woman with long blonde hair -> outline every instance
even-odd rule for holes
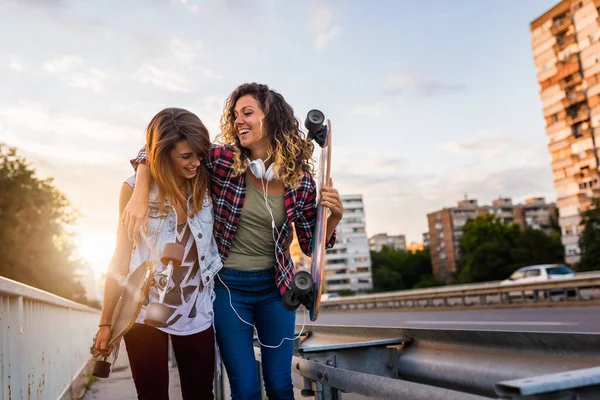
[[[295,321],[295,312],[286,310],[282,304],[282,295],[289,287],[294,271],[289,249],[294,226],[302,252],[311,254],[312,236],[316,218],[316,185],[311,173],[312,146],[300,130],[292,108],[281,95],[263,84],[247,83],[236,88],[227,99],[221,120],[221,132],[205,163],[212,177],[211,191],[215,208],[214,236],[217,240],[224,267],[219,273],[215,283],[215,325],[217,339],[228,375],[233,399],[261,399],[253,345],[253,333],[255,328],[261,344],[262,366],[266,392],[269,399],[293,399],[291,367]],[[123,220],[132,236],[136,234],[144,218],[146,190],[151,180],[146,166],[146,155],[143,149],[133,163],[139,163],[136,190]],[[343,216],[343,207],[337,190],[330,186],[323,186],[320,203],[331,210],[327,225],[327,248],[332,247],[335,242],[335,228]]]
[[[100,353],[107,356],[112,349],[106,348],[111,335],[111,323],[113,314],[122,289],[119,282],[132,273],[146,260],[155,261],[157,265],[153,285],[133,327],[125,334],[124,339],[138,399],[168,399],[168,342],[170,338],[178,365],[183,399],[213,399],[213,383],[215,352],[213,322],[214,276],[222,266],[213,232],[213,214],[209,187],[210,177],[202,161],[208,157],[211,144],[208,132],[201,120],[189,111],[175,108],[167,108],[156,114],[147,127],[146,139],[152,184],[146,192],[146,234],[136,242],[130,240],[123,225],[119,224],[115,251],[110,264],[106,279],[103,306],[95,348]],[[164,279],[167,267],[160,262],[160,252],[168,243],[179,243],[184,249],[181,265],[174,269],[170,279]],[[146,304],[159,302],[159,298],[165,298],[160,302],[166,319],[158,328],[146,320]],[[119,204],[121,216],[134,191],[136,176],[132,176],[122,185]]]

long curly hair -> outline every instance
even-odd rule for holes
[[[281,180],[285,187],[295,188],[299,186],[304,172],[313,173],[313,162],[312,158],[313,148],[312,142],[308,140],[300,129],[300,124],[294,113],[293,108],[287,103],[282,95],[263,84],[255,83],[244,83],[235,89],[226,100],[220,123],[221,132],[216,139],[219,143],[231,146],[233,151],[233,170],[236,175],[241,175],[247,170],[248,166],[247,160],[250,156],[250,151],[240,145],[235,124],[235,117],[234,112],[236,103],[241,97],[249,94],[258,102],[265,116],[262,125],[267,144],[267,157],[273,161],[277,171],[277,178]]]
[[[210,150],[211,144],[208,130],[199,118],[194,114],[186,110],[178,108],[166,108],[155,115],[150,122],[146,130],[147,150],[147,156],[150,172],[158,186],[159,192],[159,212],[164,212],[164,200],[167,196],[173,204],[182,204],[185,211],[191,215],[199,211],[202,207],[205,194],[209,189],[209,174],[203,162],[201,162],[194,177],[187,181],[187,186],[192,192],[192,209],[188,210],[187,201],[179,189],[171,165],[170,152],[180,140],[187,140],[190,146],[201,160],[206,159]]]

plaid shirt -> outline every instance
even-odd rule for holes
[[[214,229],[213,233],[217,242],[222,261],[225,263],[239,223],[243,209],[246,191],[246,179],[244,173],[235,177],[232,169],[233,161],[233,153],[229,146],[212,145],[209,157],[205,161],[212,178],[211,192],[213,201],[214,217]],[[307,255],[311,257],[313,232],[316,219],[316,184],[311,174],[305,172],[299,187],[295,189],[287,188],[284,194],[284,203],[286,211],[286,219],[281,229],[276,248],[276,283],[282,295],[289,286],[294,273],[294,266],[289,251],[289,242],[291,242],[293,221],[301,250]],[[135,159],[130,161],[135,169],[138,163],[146,164],[146,153],[143,147]],[[335,231],[331,238],[326,244],[326,248],[332,248],[336,240]]]

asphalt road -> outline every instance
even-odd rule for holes
[[[364,312],[322,312],[314,323],[306,316],[306,323],[317,325],[342,325],[386,327],[481,330],[551,332],[567,332],[596,333],[600,332],[600,307],[556,307],[552,308],[529,308],[437,311],[408,311],[404,312],[390,311]],[[297,325],[303,323],[303,314],[299,313],[296,320]]]

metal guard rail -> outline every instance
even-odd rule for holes
[[[553,280],[520,284],[502,285],[498,282],[438,287],[436,288],[409,290],[368,295],[359,295],[321,301],[321,308],[325,310],[332,310],[415,307],[444,307],[456,305],[475,306],[495,306],[503,304],[511,304],[517,301],[529,304],[538,303],[548,305],[560,302],[554,300],[555,294],[564,295],[559,300],[583,303],[600,298],[600,273],[590,273],[563,280]]]
[[[319,400],[340,399],[343,392],[350,392],[381,399],[448,400],[459,399],[470,400],[494,398],[527,400],[566,399],[600,399],[600,334],[480,331],[470,330],[442,330],[310,325],[304,328],[305,333],[296,342],[296,353],[293,359],[294,385],[306,396]],[[256,361],[260,363],[260,348],[255,347]]]
[[[90,358],[89,348],[96,329],[100,311],[0,276],[0,363],[2,367],[0,374],[0,399],[67,399],[79,397],[85,387],[88,374],[86,370]]]

